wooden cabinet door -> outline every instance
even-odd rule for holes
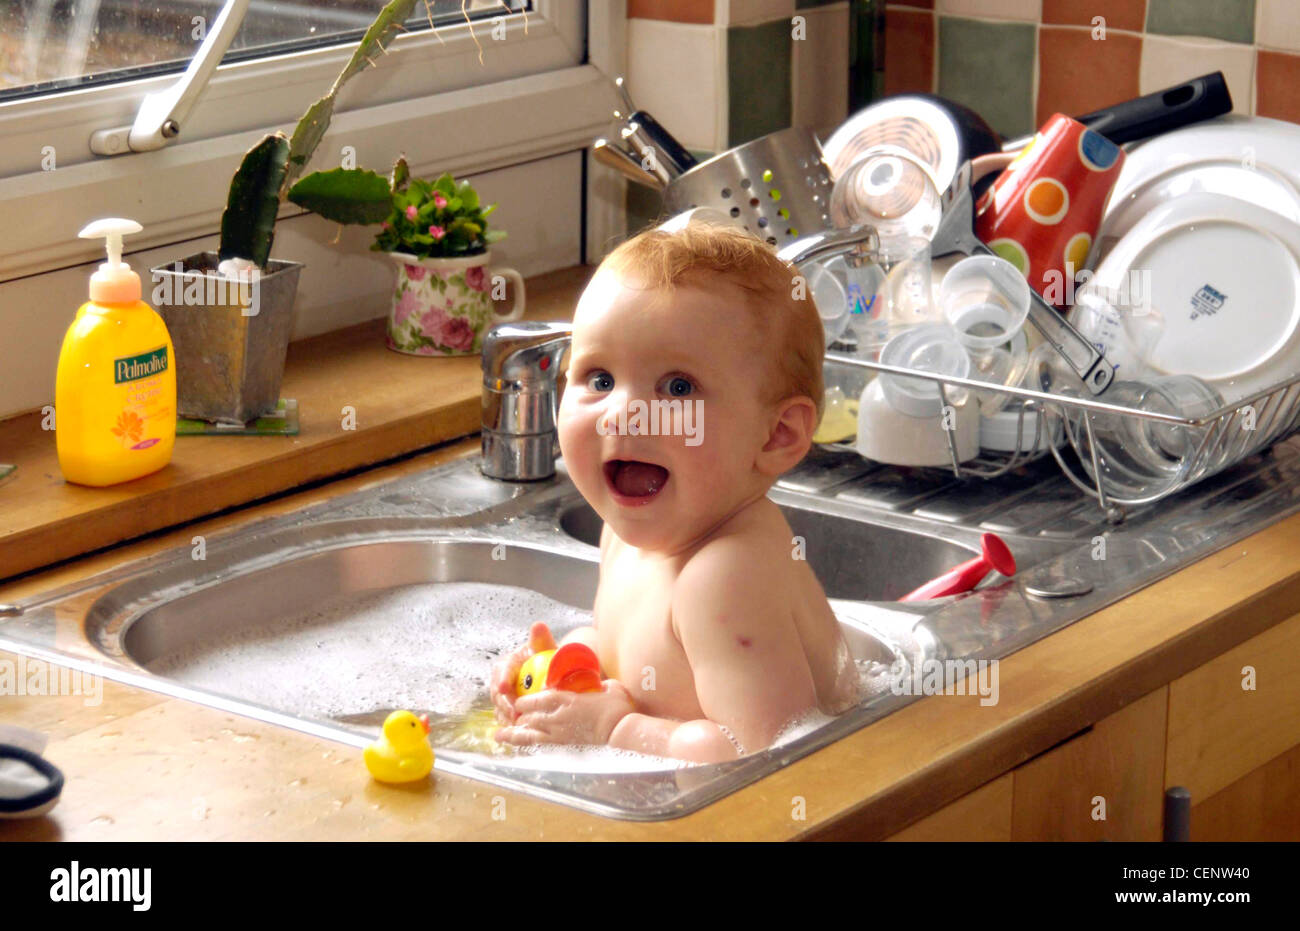
[[[1007,841],[1011,839],[1012,789],[1012,773],[1006,773],[886,839],[892,841]]]
[[[1191,793],[1193,807],[1300,743],[1300,614],[1258,635],[1170,683],[1168,755],[1166,785],[1184,785]]]
[[[1183,785],[1190,790],[1193,804],[1191,830],[1192,840],[1300,840],[1300,618],[1298,614],[1206,663],[1170,684],[1169,721],[1166,786]]]
[[[1094,724],[1091,729],[1030,760],[1013,770],[1012,840],[1159,841],[1162,833],[1167,687],[1162,687]]]

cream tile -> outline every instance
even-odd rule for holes
[[[725,55],[725,45],[718,38],[726,32],[714,26],[694,25],[635,18],[627,22],[628,56],[628,82],[638,106],[650,111],[686,148],[719,151],[725,147],[722,136],[726,123],[725,74],[725,57],[719,62],[719,53]]]
[[[1035,22],[1039,22],[1041,18],[1042,0],[936,0],[935,4],[937,12],[944,14]]]
[[[715,13],[715,24],[724,27],[730,25],[755,25],[781,18],[788,19],[796,14],[796,0],[716,0]],[[805,14],[810,11],[805,10],[797,12]]]
[[[1147,34],[1144,40],[1139,76],[1141,94],[1147,94],[1209,72],[1221,70],[1225,76],[1234,104],[1233,113],[1251,115],[1254,108],[1253,88],[1255,64],[1255,51],[1253,46],[1207,40],[1158,36]]]
[[[1255,39],[1258,44],[1265,47],[1293,51],[1300,51],[1300,4],[1293,0],[1256,0]]]
[[[849,8],[847,2],[832,5],[802,10],[807,22],[806,38],[793,43],[792,78],[792,124],[825,131],[825,136],[848,117]]]

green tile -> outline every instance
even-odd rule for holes
[[[661,194],[647,186],[636,183],[629,183],[626,187],[625,205],[626,209],[626,231],[629,238],[659,219],[663,206],[663,198]]]
[[[735,146],[790,126],[792,117],[792,41],[790,21],[784,19],[750,27],[729,27],[727,33],[728,117],[728,146]]]
[[[1202,36],[1243,43],[1254,43],[1255,0],[1148,0],[1146,32],[1185,36]]]
[[[1005,136],[1018,136],[1034,130],[1033,84],[1036,25],[1028,23],[1001,23],[942,16],[939,20],[938,46],[939,68],[938,94],[965,105],[979,114],[998,132]]]

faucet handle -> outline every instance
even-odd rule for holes
[[[569,348],[573,325],[565,322],[520,321],[498,324],[489,330],[482,344],[482,367],[485,385],[500,389],[505,387],[504,383],[512,383],[519,388],[536,385],[554,384],[558,375],[561,360]]]

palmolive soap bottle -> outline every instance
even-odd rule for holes
[[[91,223],[78,234],[83,238],[106,237],[108,259],[89,280],[89,301],[81,306],[65,335],[57,368],[55,408],[56,443],[60,467],[67,481],[90,486],[108,486],[155,472],[170,462],[175,436],[177,394],[172,342],[162,317],[141,300],[141,279],[121,259],[123,234],[139,232],[143,227],[128,219],[108,218]]]

